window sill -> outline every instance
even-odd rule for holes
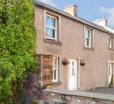
[[[61,45],[63,44],[59,41],[57,41],[53,39],[46,38],[45,37],[44,42],[55,44],[60,45]]]
[[[109,51],[114,51],[114,48],[108,48]]]
[[[52,82],[53,85],[61,85],[63,83],[61,82]]]
[[[94,48],[92,47],[84,47],[85,51],[86,50],[94,51]]]

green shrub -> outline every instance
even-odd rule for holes
[[[34,22],[33,17],[34,19],[34,10],[32,2],[32,0],[0,0],[0,104],[13,104],[12,99],[12,82],[17,82],[18,78],[19,80],[23,80],[26,76],[27,71],[34,69],[35,64],[35,60],[33,56],[33,55],[35,52],[35,37]]]

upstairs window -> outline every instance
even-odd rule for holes
[[[113,37],[109,36],[108,37],[108,48],[111,48],[109,49],[113,48]]]
[[[57,18],[51,15],[48,15],[47,13],[46,18],[46,38],[50,39],[57,40]]]
[[[93,30],[88,28],[85,28],[84,35],[84,46],[88,48],[91,48],[92,46],[92,36]]]

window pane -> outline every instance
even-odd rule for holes
[[[47,37],[51,37],[49,38],[53,37],[51,35],[51,29],[50,28],[46,28],[46,31]]]
[[[90,40],[91,36],[91,30],[88,30],[88,37]]]
[[[92,42],[88,39],[85,39],[85,46],[88,47],[90,46],[90,42]]]
[[[89,40],[90,39],[86,39],[87,41],[87,46],[89,46],[90,45]]]
[[[52,38],[55,38],[55,30],[53,29],[51,30]]]
[[[92,34],[91,30],[86,30],[85,37],[85,38],[89,38],[90,40],[91,36],[91,32]]]
[[[56,22],[55,18],[51,18],[51,26],[56,27]]]
[[[86,29],[85,34],[85,38],[88,38],[88,31]]]
[[[59,79],[59,58],[58,57],[54,57],[54,58],[53,62],[54,60],[53,68],[53,81],[57,82]]]
[[[90,38],[90,30],[87,30],[87,37]]]
[[[50,26],[51,22],[50,17],[48,16],[46,16],[46,25]]]
[[[56,19],[52,17],[46,16],[46,25],[49,26],[56,27]]]
[[[47,37],[51,38],[55,38],[55,34],[56,36],[55,31],[54,29],[46,28],[46,31]]]
[[[109,37],[109,38],[108,42],[109,40],[108,44],[109,48],[112,48],[113,46],[113,38],[111,37]]]
[[[74,75],[75,74],[74,69],[74,62],[72,62],[72,75]]]
[[[109,38],[109,48],[111,48],[111,38]]]
[[[56,80],[56,70],[54,70],[54,80]]]

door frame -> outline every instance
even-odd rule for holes
[[[109,87],[109,64],[112,64],[112,75],[114,75],[114,61],[112,61],[110,60],[110,61],[108,61],[108,70],[107,70],[107,83]],[[114,76],[113,76],[114,77]]]
[[[74,61],[72,60],[76,61],[76,89],[73,90],[78,90],[79,80],[78,81],[79,74],[78,76],[79,66],[79,61],[78,60],[80,59],[77,58],[73,59],[75,58],[70,58],[69,60],[68,73],[68,90],[72,90],[71,91],[74,89],[70,89],[69,86],[70,78],[69,80],[70,76],[70,60]]]

